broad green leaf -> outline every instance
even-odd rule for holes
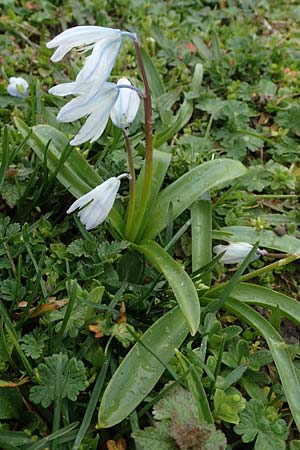
[[[40,125],[30,128],[19,118],[15,118],[15,122],[18,129],[24,138],[31,132],[27,142],[32,148],[40,160],[44,161],[46,148],[47,148],[46,159],[48,168],[51,172],[55,172],[59,164],[63,152],[68,145],[68,140],[64,134],[54,128],[47,125]],[[57,175],[58,180],[77,198],[83,195],[100,184],[103,180],[93,168],[74,147],[66,160],[59,169]],[[113,227],[121,234],[124,227],[123,219],[114,207],[109,216]]]
[[[300,386],[293,363],[286,344],[279,334],[267,320],[257,312],[249,306],[235,299],[231,298],[225,302],[225,307],[241,319],[245,320],[248,324],[259,332],[259,333],[266,341],[278,371],[279,376],[284,390],[285,395],[295,422],[300,431]]]
[[[149,328],[126,356],[112,377],[104,393],[101,403],[99,412],[98,425],[99,428],[106,428],[117,424],[125,418],[141,403],[146,396],[153,388],[165,370],[165,365],[173,355],[176,347],[179,348],[188,333],[188,328],[185,320],[180,308],[174,308],[157,321]]]
[[[227,159],[218,159],[201,164],[182,176],[162,191],[159,195],[155,206],[149,215],[148,223],[145,231],[143,235],[143,239],[147,240],[152,238],[167,225],[169,203],[173,204],[173,219],[177,217],[203,194],[207,191],[217,188],[232,180],[245,174],[246,168],[240,162]]]
[[[40,160],[44,161],[46,147],[50,140],[46,156],[47,165],[51,173],[55,171],[63,151],[69,144],[67,137],[61,132],[47,125],[38,125],[30,128],[17,117],[15,122],[20,132],[24,138],[32,131],[28,143],[37,155]],[[102,179],[75,148],[72,148],[72,151],[67,160],[60,169],[57,178],[75,197],[79,197],[102,182]]]
[[[141,54],[143,62],[146,72],[149,84],[150,90],[154,97],[158,97],[164,94],[165,92],[165,88],[160,78],[160,76],[156,68],[147,52],[142,48],[141,49]]]
[[[195,335],[198,329],[200,321],[200,304],[197,292],[191,279],[180,264],[176,261],[161,247],[155,241],[147,241],[135,246],[135,248],[145,255],[150,262],[161,271],[169,283],[173,291],[177,301],[187,322],[192,335]]]
[[[235,287],[231,293],[231,296],[242,302],[252,305],[256,305],[261,306],[267,309],[277,310],[275,308],[279,308],[283,315],[293,321],[300,322],[300,303],[289,297],[283,294],[279,293],[267,288],[252,284],[244,283],[240,283]]]
[[[253,244],[259,241],[260,247],[264,247],[288,253],[300,253],[300,240],[292,236],[285,235],[283,236],[279,236],[275,233],[273,231],[265,230],[258,231],[251,227],[241,226],[229,226],[221,229],[220,232],[232,233],[232,235],[227,238],[225,236],[222,239],[228,242],[247,242]]]
[[[154,138],[153,144],[155,148],[157,148],[170,139],[187,124],[191,117],[193,112],[193,104],[188,100],[186,98],[176,114],[173,120],[169,126],[155,133]]]

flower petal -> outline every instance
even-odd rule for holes
[[[86,46],[94,42],[96,42],[109,36],[114,36],[116,37],[121,34],[121,30],[96,26],[77,26],[68,29],[58,35],[46,44],[47,48],[54,48],[60,46],[72,45],[72,47],[76,47],[82,45]]]
[[[100,86],[106,81],[110,74],[121,47],[122,41],[122,36],[120,33],[118,39],[114,39],[108,38],[102,40],[96,43],[92,52],[91,55],[86,58],[84,65],[82,69],[75,80],[79,82],[93,80],[97,79],[98,84]]]
[[[122,35],[121,30],[102,27],[92,26],[79,26],[68,29],[56,37],[46,44],[48,48],[58,47],[50,59],[54,62],[61,60],[72,48],[80,46],[87,46],[96,42],[100,43],[108,39],[113,42],[115,40],[122,40]]]
[[[92,114],[96,109],[105,114],[107,109],[108,115],[118,95],[118,90],[116,86],[112,83],[105,83],[101,89],[92,88],[90,92],[80,95],[64,105],[57,116],[57,121],[62,122],[71,122],[83,117],[83,116]]]
[[[70,141],[70,145],[79,145],[87,141],[93,142],[97,140],[103,133],[109,118],[110,111],[117,97],[117,92],[116,94],[102,99],[101,108],[95,109],[93,113],[89,116],[85,123],[73,140]]]
[[[79,91],[78,86],[75,82],[70,82],[68,83],[63,83],[53,87],[48,90],[48,93],[54,95],[60,96],[64,96],[74,94],[82,94],[86,92],[86,91],[82,90],[82,92]]]

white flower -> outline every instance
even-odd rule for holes
[[[140,104],[140,100],[139,96],[135,90],[128,88],[124,87],[120,87],[119,95],[111,111],[110,116],[112,121],[116,127],[124,129],[128,128],[134,120],[136,116]],[[130,81],[126,78],[121,78],[117,83],[118,86],[123,86],[127,85],[131,86]]]
[[[243,262],[254,246],[245,242],[237,242],[235,243],[231,243],[227,245],[218,245],[213,247],[213,251],[217,256],[225,251],[224,255],[219,260],[225,264],[239,264]],[[264,251],[257,249],[256,253],[251,260],[253,261],[259,258],[261,254],[264,254]]]
[[[109,28],[94,26],[78,26],[69,29],[63,32],[46,44],[48,48],[58,47],[50,59],[55,62],[61,60],[73,47],[79,47],[81,51],[85,51],[92,49],[91,55],[86,58],[83,68],[79,73],[75,82],[78,90],[87,82],[97,82],[99,87],[105,82],[110,74],[122,44],[123,39],[126,35],[135,40],[135,35],[131,33]]]
[[[100,224],[104,222],[112,208],[119,188],[121,179],[128,176],[127,174],[122,174],[119,176],[110,178],[92,190],[75,201],[67,211],[67,215],[79,208],[78,215],[81,221],[85,226],[88,231],[96,227]]]
[[[28,84],[26,80],[21,77],[13,77],[9,78],[9,84],[7,88],[8,93],[12,96],[21,97],[26,97],[28,92]]]
[[[110,112],[119,94],[119,90],[116,84],[110,83],[105,83],[101,88],[86,86],[86,92],[83,88],[82,93],[62,107],[57,117],[58,122],[71,122],[83,117],[84,116],[88,116],[87,120],[79,132],[70,143],[73,146],[82,144],[87,141],[94,142],[102,135],[108,121]],[[70,93],[77,93],[72,91],[72,85],[70,88]],[[53,91],[57,94],[57,86]],[[69,83],[67,84],[71,85],[74,83]]]

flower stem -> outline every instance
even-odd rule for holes
[[[126,236],[132,228],[134,218],[135,204],[135,174],[132,150],[130,142],[127,128],[123,129],[123,130],[127,155],[129,170],[130,175],[129,180],[129,197],[128,212],[125,231]]]
[[[152,175],[153,146],[152,129],[152,110],[151,95],[148,81],[141,53],[140,45],[137,39],[134,39],[134,45],[137,59],[143,81],[145,94],[144,99],[145,125],[145,168],[143,188],[141,194],[141,199],[139,206],[138,214],[135,218],[134,226],[126,227],[127,234],[126,235],[129,240],[134,241],[138,233],[140,227],[143,220],[151,189]]]
[[[260,275],[271,271],[288,264],[298,259],[300,259],[300,253],[293,253],[295,254],[291,254],[286,257],[268,265],[253,271],[244,275],[240,277],[239,282],[242,282],[247,281]],[[212,288],[209,293],[216,292],[224,288],[228,283],[228,281],[225,282],[220,284]]]

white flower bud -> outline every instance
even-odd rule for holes
[[[7,88],[8,93],[12,96],[19,97],[26,97],[28,92],[28,84],[26,80],[21,77],[13,77],[9,78],[9,84]]]
[[[124,87],[120,87],[119,90],[119,95],[111,111],[110,116],[112,121],[116,127],[124,129],[128,128],[134,120],[136,116],[140,104],[140,100],[139,96],[135,90]],[[131,85],[130,81],[126,78],[122,78],[117,82],[117,86]]]
[[[235,243],[231,243],[227,245],[218,245],[213,247],[213,252],[217,255],[225,251],[224,255],[219,260],[225,264],[241,264],[248,255],[254,246],[245,242],[237,242]],[[253,256],[252,261],[258,259],[262,253],[261,249],[257,249],[257,253]]]

